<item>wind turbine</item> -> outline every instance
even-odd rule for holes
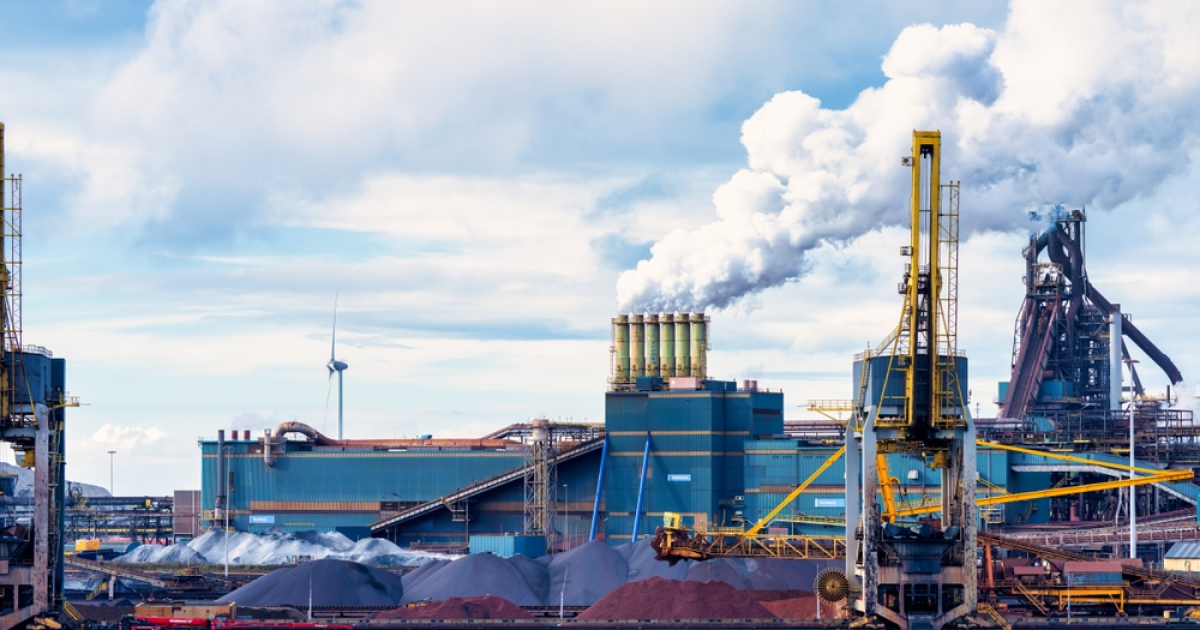
[[[329,381],[327,384],[327,401],[328,399],[328,394],[335,371],[338,377],[339,387],[338,426],[337,436],[339,440],[343,440],[343,372],[348,368],[348,364],[335,358],[336,352],[336,327],[337,305],[337,297],[335,293],[335,299],[330,360],[326,366],[329,372]]]

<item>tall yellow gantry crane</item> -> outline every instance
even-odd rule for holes
[[[904,630],[936,630],[976,613],[976,435],[964,394],[966,360],[957,349],[958,184],[941,184],[941,137],[938,131],[913,131],[911,154],[901,161],[911,169],[911,240],[900,252],[908,259],[900,289],[904,299],[900,322],[881,347],[855,358],[857,394],[854,425],[848,428],[846,444],[846,572],[857,595],[852,600],[855,608],[870,618],[882,619]],[[879,461],[886,453],[910,453],[920,456],[927,466],[941,471],[941,523],[902,529],[883,516],[876,498],[881,489],[890,498],[889,479],[880,479]],[[894,499],[886,502],[894,515]]]
[[[1122,487],[1191,479],[1191,471],[1136,468],[977,440],[964,393],[967,360],[958,349],[956,335],[959,184],[940,184],[940,133],[915,131],[911,153],[903,163],[912,168],[911,241],[900,252],[909,259],[899,291],[905,297],[900,322],[882,344],[855,357],[856,399],[811,401],[808,408],[846,425],[846,443],[770,512],[749,528],[712,528],[694,532],[683,527],[679,515],[667,513],[653,545],[662,559],[703,559],[717,557],[846,558],[846,587],[856,608],[870,617],[881,618],[901,628],[937,630],[977,612],[977,507]],[[1134,474],[1131,478],[1071,487],[977,497],[976,445],[1110,468]],[[844,538],[766,533],[770,523],[840,457],[846,457],[846,528]],[[940,500],[907,506],[896,501],[898,482],[887,473],[886,454],[912,453],[941,474]],[[901,528],[896,521],[924,515],[937,523]]]

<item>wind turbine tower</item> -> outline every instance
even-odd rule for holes
[[[335,296],[335,304],[332,335],[330,360],[327,365],[329,373],[329,378],[331,381],[336,371],[339,387],[338,408],[338,427],[337,436],[339,440],[343,440],[343,372],[348,368],[348,364],[342,361],[336,359],[336,329],[337,301]]]

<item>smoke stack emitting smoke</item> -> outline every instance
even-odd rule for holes
[[[617,284],[618,312],[689,311],[732,306],[740,299],[801,276],[806,253],[826,241],[848,241],[884,225],[907,225],[909,172],[899,161],[909,151],[912,129],[939,129],[944,143],[943,181],[962,180],[962,236],[985,230],[1026,230],[1029,210],[1058,203],[1106,210],[1152,190],[1168,176],[1186,170],[1196,140],[1200,53],[1200,5],[1171,3],[1015,3],[1002,32],[962,24],[936,28],[928,24],[906,27],[882,61],[886,84],[863,91],[846,110],[822,109],[818,100],[798,91],[778,94],[743,124],[742,142],[748,153],[748,164],[713,194],[718,220],[695,230],[675,230],[653,246],[651,258],[621,274]]]

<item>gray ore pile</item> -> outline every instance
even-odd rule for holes
[[[520,606],[559,605],[590,606],[626,583],[643,581],[653,577],[690,582],[720,581],[740,590],[811,590],[816,573],[836,562],[762,559],[720,559],[703,562],[682,561],[673,566],[654,559],[655,553],[646,541],[611,547],[597,540],[560,554],[535,559],[519,556],[507,559],[488,554],[476,554],[451,560],[434,560],[401,577],[388,571],[342,560],[322,560],[275,571],[220,599],[244,605],[269,606],[286,604],[307,606],[311,573],[314,606],[387,606],[427,600],[497,596]]]
[[[404,592],[400,576],[388,571],[349,561],[324,559],[276,570],[220,598],[218,602],[235,602],[241,606],[270,606],[291,605],[304,609],[310,602],[317,607],[352,606],[392,606],[400,602]]]
[[[561,554],[534,559],[519,556],[507,559],[485,554],[477,554],[452,561],[441,560],[428,563],[403,577],[405,591],[403,603],[425,600],[440,601],[454,597],[499,596],[521,606],[558,605],[589,606],[626,583],[657,577],[672,580],[702,582],[713,580],[726,583],[740,590],[811,590],[816,573],[827,566],[840,566],[842,562],[762,559],[719,559],[702,562],[682,561],[673,566],[654,559],[655,553],[646,541],[612,547],[596,540]]]

